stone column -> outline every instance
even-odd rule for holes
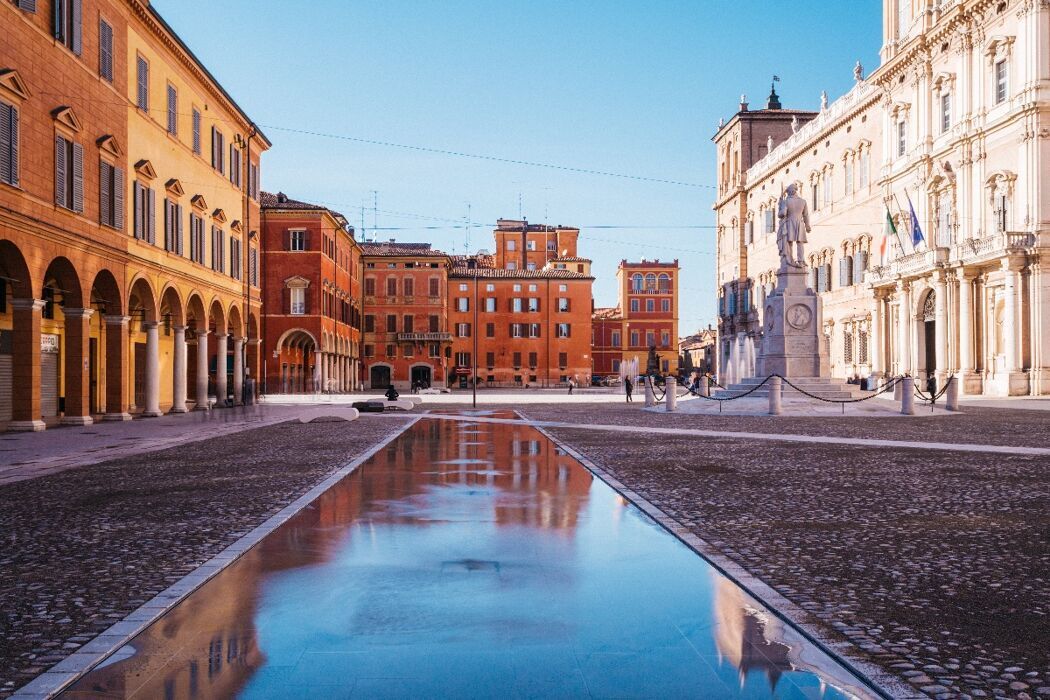
[[[197,349],[196,365],[197,363],[195,396],[196,404],[194,410],[201,411],[209,410],[208,399],[208,344],[207,337],[209,332],[205,329],[196,331]]]
[[[216,406],[225,406],[227,398],[227,346],[228,336],[225,332],[219,333],[217,331],[216,338],[216,393],[217,401]]]
[[[343,356],[343,363],[344,370],[343,375],[343,381],[341,387],[341,391],[344,392],[348,391],[351,380],[351,361],[349,357]]]
[[[154,321],[148,321],[143,324],[146,330],[146,381],[145,406],[142,416],[147,417],[157,417],[162,415],[159,405],[160,382],[159,361],[159,340],[158,323]]]
[[[910,347],[911,315],[910,306],[910,286],[905,282],[898,282],[897,288],[899,297],[898,302],[898,347],[899,361],[898,366],[900,375],[911,374]]]
[[[677,388],[677,380],[673,377],[667,377],[665,385],[665,396],[666,412],[672,412],[676,410]]]
[[[1006,370],[1010,373],[1020,371],[1020,358],[1018,350],[1018,305],[1017,300],[1020,287],[1019,273],[1008,265],[1008,261],[1004,261],[1005,275],[1004,304],[1004,333]]]
[[[321,391],[326,393],[329,389],[329,367],[331,356],[329,353],[322,353],[319,353],[319,355],[321,378]]]
[[[12,383],[12,418],[7,429],[11,431],[42,431],[46,427],[41,418],[40,386],[41,382],[41,319],[45,301],[36,299],[14,299],[11,303],[13,311],[13,327],[12,350],[13,354]]]
[[[772,376],[768,382],[768,415],[781,415],[782,411],[782,379],[778,376]]]
[[[129,316],[111,315],[104,317],[106,325],[106,407],[103,421],[126,421],[132,418],[129,412],[126,388],[128,361],[128,328]]]
[[[870,363],[870,375],[877,377],[884,375],[882,356],[883,318],[883,300],[876,290],[874,295],[871,312],[871,321],[869,325],[868,348]]]
[[[233,405],[243,405],[244,371],[244,364],[243,360],[244,342],[244,338],[236,337],[233,342]]]
[[[174,326],[173,359],[173,404],[169,413],[184,413],[188,410],[186,406],[187,390],[187,348],[185,336],[186,326]]]
[[[972,282],[972,277],[968,276],[964,269],[960,269],[957,276],[959,281],[958,290],[959,294],[958,301],[959,306],[958,321],[959,337],[958,341],[959,355],[958,359],[959,379],[959,390],[963,392],[966,390],[966,382],[969,375],[973,374],[974,330]]]
[[[936,369],[935,373],[938,387],[943,386],[944,380],[947,375],[947,315],[946,311],[947,291],[946,281],[943,272],[938,270],[933,275],[935,298],[935,355]]]
[[[94,312],[92,308],[63,308],[65,342],[64,381],[65,395],[63,424],[84,425],[91,424],[93,420],[90,415],[89,393],[90,381],[89,353],[90,320]]]

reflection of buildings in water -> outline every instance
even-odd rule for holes
[[[764,672],[772,689],[776,688],[782,673],[795,670],[789,659],[790,647],[778,642],[766,639],[766,622],[740,588],[730,580],[712,571],[715,592],[714,609],[716,622],[715,640],[720,656],[738,669],[742,687],[749,672],[756,670]]]

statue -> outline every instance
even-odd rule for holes
[[[798,196],[796,186],[792,183],[786,187],[786,194],[782,196],[778,204],[778,216],[780,222],[777,234],[777,242],[782,266],[804,267],[804,255],[803,244],[807,242],[807,233],[811,231],[806,200]],[[796,244],[796,255],[792,255],[792,243]]]
[[[660,361],[658,356],[656,346],[650,346],[647,361],[646,374],[652,375],[660,373]]]
[[[863,80],[863,67],[860,61],[858,60],[855,65],[853,73],[855,81],[860,82]]]
[[[793,134],[798,132],[799,127],[799,121],[797,115],[793,115],[790,126]]]
[[[826,91],[821,91],[821,111],[827,111],[829,102],[828,100],[828,96]]]
[[[767,136],[767,153],[772,152],[774,147],[774,140],[772,135]]]

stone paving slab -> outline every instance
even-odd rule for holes
[[[0,487],[0,529],[6,538],[0,560],[0,698],[60,662],[75,666],[81,659],[62,661],[72,654],[96,654],[100,644],[92,639],[102,631],[111,636],[132,632],[143,622],[124,618],[134,613],[146,619],[150,610],[139,608],[161,593],[179,595],[178,585],[191,586],[183,578],[229,546],[229,557],[237,555],[233,543],[276,514],[326,476],[403,427],[413,417],[365,416],[355,422],[283,423],[200,441],[144,455],[131,456]],[[62,674],[48,673],[36,688]]]
[[[661,435],[656,439],[640,439],[638,434],[589,430],[586,422],[608,422],[608,416],[576,415],[581,428],[549,428],[550,432],[805,612],[808,624],[822,631],[843,654],[874,664],[920,693],[933,697],[988,697],[1037,698],[1050,696],[1050,457],[860,447]],[[1028,422],[1014,416],[1002,418],[1028,438],[1044,442],[1039,413],[1027,412]],[[573,414],[564,407],[528,408],[528,418],[565,420]],[[984,433],[971,425],[968,442],[983,439]],[[828,425],[828,432],[842,432],[843,425]],[[984,415],[995,427],[996,411]]]

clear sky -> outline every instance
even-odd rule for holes
[[[881,3],[876,0],[773,2],[767,0],[618,2],[533,0],[509,2],[311,0],[301,3],[250,0],[152,0],[157,9],[275,144],[263,160],[262,187],[335,208],[360,229],[362,210],[369,238],[375,220],[379,239],[427,241],[448,252],[464,252],[468,206],[473,223],[469,250],[492,249],[491,228],[499,217],[581,227],[580,254],[594,259],[596,304],[615,304],[615,268],[621,258],[679,259],[683,273],[680,315],[683,335],[715,320],[712,211],[715,171],[712,137],[720,117],[730,118],[744,92],[753,107],[763,106],[773,73],[785,108],[817,109],[822,89],[833,99],[850,88],[855,60],[874,69],[881,37]],[[377,141],[688,183],[679,184],[603,176],[364,143]],[[342,136],[353,140],[298,133],[290,129]],[[373,217],[373,191],[378,192],[378,216]]]

